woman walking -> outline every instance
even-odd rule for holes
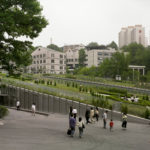
[[[79,117],[79,121],[77,125],[79,129],[79,136],[81,139],[83,134],[83,130],[85,127],[83,120],[82,122],[82,117]]]

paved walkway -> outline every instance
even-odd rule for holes
[[[116,121],[115,122],[114,132],[110,132],[107,128],[106,130],[102,128],[102,119],[99,123],[87,125],[84,133],[84,137],[81,139],[78,138],[78,131],[76,128],[76,133],[74,138],[69,137],[66,133],[68,126],[68,117],[65,115],[55,114],[51,114],[48,117],[39,115],[33,116],[29,113],[14,110],[10,110],[9,116],[2,122],[5,124],[0,126],[0,150],[150,150],[150,126],[148,125],[135,124],[129,123],[127,130],[122,130],[120,126],[122,122]]]

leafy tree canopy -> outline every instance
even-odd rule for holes
[[[90,43],[85,47],[89,50],[96,49],[107,49],[107,46],[103,45],[104,44],[100,45],[96,42],[92,42]]]
[[[111,43],[106,46],[109,47],[116,49],[114,50],[118,50],[118,48],[117,44],[113,41]]]
[[[79,50],[79,67],[84,67],[85,66],[86,56],[85,51],[86,50],[83,49]]]
[[[51,44],[46,47],[57,51],[63,52],[63,49],[54,44]]]
[[[122,53],[117,52],[115,53],[114,53],[112,57],[109,59],[105,59],[101,65],[99,66],[100,74],[102,77],[106,77],[115,78],[116,75],[121,75],[121,76],[126,72],[128,72],[128,68],[129,60],[127,56],[126,56]]]
[[[31,62],[31,56],[32,44],[33,43],[28,40],[24,40],[26,41],[19,40],[20,37],[25,37],[29,39],[33,39],[37,37],[42,30],[48,24],[44,17],[41,14],[42,9],[39,2],[36,0],[1,0],[0,3],[0,64],[2,68],[8,70],[9,72],[13,72],[16,68],[18,68],[23,65],[25,66],[30,64]]]
[[[146,66],[146,69],[147,71],[150,70],[150,50],[149,48],[145,48],[143,45],[135,43],[132,43],[127,46],[124,46],[122,49],[127,52],[129,53],[130,60],[130,64],[135,65],[142,65]]]

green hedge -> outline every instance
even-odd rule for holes
[[[8,116],[8,109],[5,107],[0,105],[0,118],[2,118],[6,116],[7,114]]]

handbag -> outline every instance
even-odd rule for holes
[[[68,129],[67,132],[68,135],[71,135],[71,129]]]
[[[82,122],[82,128],[85,128],[85,126]]]

